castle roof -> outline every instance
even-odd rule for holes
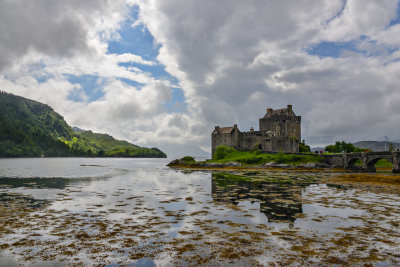
[[[269,118],[273,116],[288,116],[293,117],[291,116],[296,116],[292,109],[291,105],[287,105],[289,106],[287,108],[277,109],[275,110],[271,109],[267,109],[267,113],[265,114],[264,118]]]
[[[213,132],[213,134],[222,133],[230,133],[234,130],[234,126],[230,126],[232,127],[220,127],[216,128]]]

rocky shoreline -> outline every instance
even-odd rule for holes
[[[168,167],[180,168],[203,169],[262,169],[306,169],[304,170],[311,169],[333,169],[333,167],[325,163],[302,163],[297,165],[285,164],[279,164],[275,162],[270,162],[257,165],[243,165],[240,163],[233,161],[225,163],[213,163],[205,161],[195,162],[197,161],[187,161],[180,159],[176,159],[167,164]]]

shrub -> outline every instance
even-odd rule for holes
[[[283,164],[283,163],[287,162],[287,155],[283,154],[285,153],[280,152],[276,154],[275,158],[275,162],[279,164]]]
[[[216,160],[223,159],[229,153],[236,152],[236,149],[235,149],[231,147],[226,146],[222,145],[224,146],[219,146],[217,147],[213,158]]]
[[[182,158],[181,157],[181,161],[188,162],[193,162],[196,160],[192,157],[190,156],[186,156]]]
[[[263,152],[262,151],[257,149],[258,150],[254,150],[252,153],[256,155],[262,154]]]
[[[291,159],[291,161],[296,162],[301,161],[303,158],[299,156],[292,156]]]
[[[310,152],[311,152],[310,146],[309,146],[305,144],[305,140],[301,140],[303,141],[299,143],[299,152],[305,153]]]
[[[247,157],[243,157],[239,159],[236,160],[241,163],[252,164],[259,164],[264,163],[264,161],[263,157],[255,156],[245,156]]]

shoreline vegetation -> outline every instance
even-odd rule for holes
[[[214,158],[203,161],[196,161],[194,157],[186,156],[180,159],[176,159],[170,162],[167,166],[177,168],[201,169],[218,170],[222,169],[227,170],[273,170],[312,170],[317,169],[335,171],[349,172],[349,170],[335,168],[326,164],[323,157],[318,154],[313,153],[293,154],[287,154],[280,152],[273,154],[265,153],[259,150],[247,151],[238,151],[231,147],[223,146],[219,146],[214,154]],[[392,167],[392,163],[385,160],[381,160],[376,165],[378,171],[390,171]],[[358,162],[356,165],[360,166],[362,162]]]
[[[345,188],[359,188],[374,192],[379,192],[400,194],[400,176],[392,173],[392,163],[385,160],[381,160],[376,163],[377,173],[364,173],[357,170],[340,169],[330,166],[323,162],[323,158],[319,155],[315,154],[290,155],[282,153],[271,154],[263,153],[259,151],[236,151],[235,149],[227,147],[220,147],[216,150],[220,150],[217,155],[215,153],[213,159],[202,161],[196,161],[193,157],[189,156],[174,160],[167,165],[172,168],[182,169],[192,171],[208,171],[212,172],[212,176],[218,183],[259,182],[283,185],[302,185],[304,186],[316,183],[322,183],[331,186],[337,186]]]
[[[166,166],[173,167],[178,167],[198,169],[233,169],[237,170],[256,169],[287,169],[302,168],[306,169],[317,168],[327,168],[328,166],[322,157],[314,153],[298,155],[281,153],[272,154],[264,153],[260,150],[246,151],[238,151],[231,147],[223,146],[219,146],[216,150],[213,156],[213,159],[202,161],[196,161],[192,156],[186,156],[180,159],[175,159]]]

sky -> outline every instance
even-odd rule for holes
[[[263,117],[268,107],[278,109],[292,103],[294,112],[302,117],[302,139],[312,146],[321,146],[341,140],[352,142],[364,140],[400,140],[400,0],[218,0],[58,0],[0,0],[0,89],[48,104],[61,114],[70,125],[110,135],[146,147],[158,147],[170,156],[205,155],[211,151],[211,133],[215,126],[230,126],[236,123],[241,131],[247,131],[252,127],[258,130],[258,119]]]

